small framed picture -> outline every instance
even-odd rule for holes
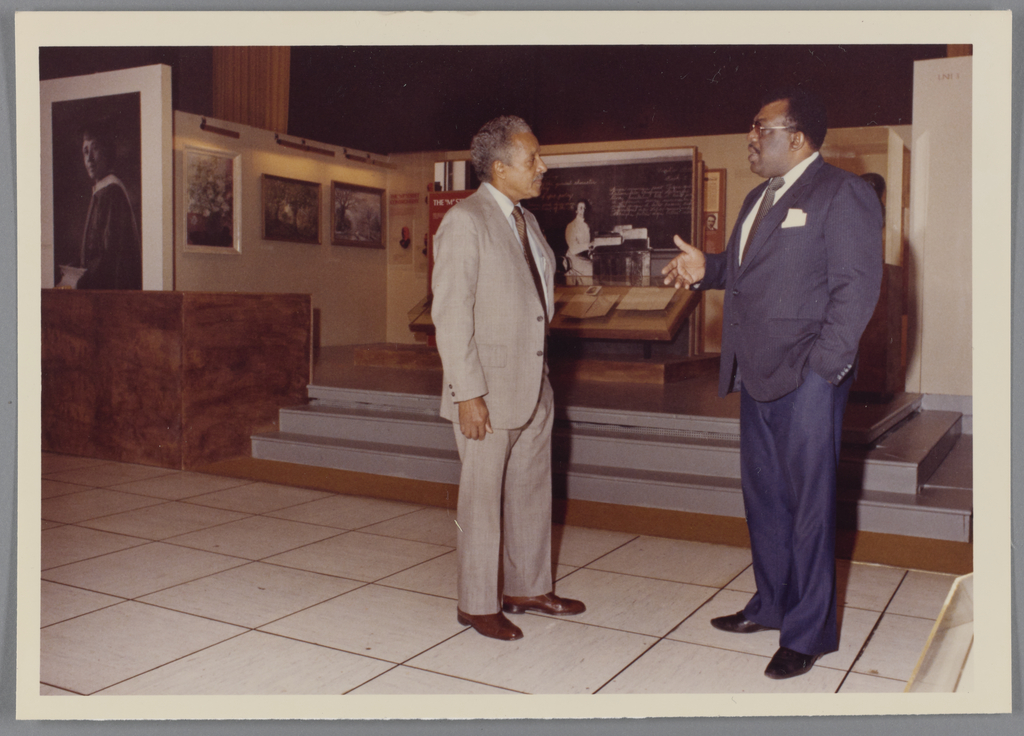
[[[382,232],[384,190],[374,188],[336,182],[332,182],[331,197],[331,210],[332,228],[331,241],[333,245],[373,248],[385,248]]]
[[[185,252],[196,252],[239,254],[241,247],[240,154],[231,152],[184,148],[185,189],[184,199],[185,223]]]
[[[320,232],[321,184],[264,174],[262,178],[263,239],[313,244],[319,244],[321,240]]]

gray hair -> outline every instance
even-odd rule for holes
[[[511,163],[512,136],[523,133],[533,133],[530,127],[522,118],[515,116],[501,116],[486,123],[473,138],[471,144],[472,163],[478,178],[484,182],[490,182],[492,177],[492,165],[494,161],[499,160],[507,164]]]

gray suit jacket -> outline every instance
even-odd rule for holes
[[[435,237],[432,316],[436,329],[436,340],[445,373],[440,415],[454,422],[459,418],[456,403],[484,395],[493,428],[512,429],[526,425],[534,411],[546,376],[545,341],[548,320],[533,281],[520,243],[493,196],[482,188],[447,212]],[[549,268],[546,283],[549,304],[554,305],[554,255],[543,236],[535,217],[524,209],[526,223],[531,234],[543,247]]]
[[[852,374],[860,339],[878,300],[883,265],[882,210],[874,190],[858,177],[826,163],[819,157],[770,209],[738,264],[739,243],[743,222],[768,182],[753,189],[744,202],[725,253],[707,255],[705,277],[695,288],[725,288],[719,395],[738,389],[732,382],[734,363],[739,368],[742,384],[755,400],[772,401],[799,387],[810,370],[836,385]]]

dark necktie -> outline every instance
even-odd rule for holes
[[[745,252],[752,242],[755,234],[762,221],[774,203],[775,192],[784,185],[784,178],[780,177],[775,177],[770,179],[759,208],[751,227],[741,257],[745,256]]]
[[[515,206],[513,209],[513,215],[520,240],[527,263],[542,306],[546,309],[546,300],[544,296],[544,290],[538,268],[536,263],[530,246],[526,229],[525,219],[519,207]]]

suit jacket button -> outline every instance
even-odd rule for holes
[[[543,351],[537,351],[537,356],[543,356]]]
[[[543,316],[538,316],[537,319],[538,323],[539,322],[543,321]]]

